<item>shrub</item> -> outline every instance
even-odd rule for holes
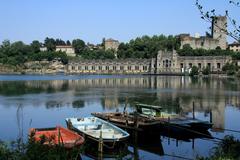
[[[235,75],[235,71],[233,70],[228,70],[227,73],[227,75],[232,76],[230,75]]]
[[[190,73],[190,76],[194,76],[199,74],[199,69],[195,66],[193,66]]]
[[[201,157],[197,157],[198,160],[235,160],[240,159],[240,141],[236,139],[232,136],[225,136],[223,140],[219,142],[217,146],[213,148],[213,152],[210,156],[210,157],[205,158]]]
[[[204,76],[205,75],[209,75],[210,73],[210,66],[209,68],[208,66],[204,68],[202,72]]]

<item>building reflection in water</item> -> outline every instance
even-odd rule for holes
[[[131,104],[136,101],[151,104],[163,106],[166,111],[171,112],[178,112],[184,114],[192,113],[192,103],[195,103],[195,112],[205,113],[205,117],[211,115],[211,120],[215,128],[225,128],[225,109],[226,105],[232,105],[239,108],[240,94],[238,91],[240,88],[240,83],[235,81],[230,81],[227,79],[216,79],[218,78],[206,79],[202,78],[196,79],[192,79],[189,77],[153,76],[148,76],[122,77],[112,78],[110,75],[109,78],[97,78],[74,80],[64,80],[42,81],[27,81],[19,82],[20,84],[12,82],[6,87],[5,82],[0,82],[0,95],[7,95],[15,94],[19,95],[23,94],[40,93],[65,93],[61,101],[49,100],[46,103],[46,107],[50,108],[53,107],[61,107],[67,104],[75,108],[83,108],[85,103],[86,102],[98,99],[99,102],[102,106],[103,110],[111,110],[125,106],[125,98],[128,97],[130,105]],[[16,87],[16,91],[12,90]],[[18,89],[21,85],[21,90]]]

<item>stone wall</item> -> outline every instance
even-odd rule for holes
[[[157,68],[156,73],[168,72],[179,73],[189,72],[193,66],[195,66],[199,68],[201,71],[203,68],[210,67],[211,72],[217,72],[222,71],[222,67],[228,62],[232,62],[232,58],[229,56],[179,56],[176,52],[176,51],[169,52],[165,51],[159,51],[157,59]]]
[[[219,42],[219,44],[218,44],[221,48],[222,49],[226,49],[227,47],[227,36],[226,32],[227,28],[227,17],[225,16],[216,16],[218,17],[213,17],[212,24],[212,35],[213,39],[217,39]]]
[[[188,44],[194,49],[201,48],[209,50],[210,49],[215,49],[218,47],[220,47],[222,49],[226,49],[227,47],[227,37],[226,33],[227,27],[226,28],[227,22],[227,17],[225,16],[216,16],[218,17],[214,17],[212,21],[212,27],[211,25],[212,31],[212,33],[205,36],[201,36],[191,37],[190,34],[180,34],[179,36],[181,44],[180,48],[184,48],[182,47],[186,44]]]
[[[148,59],[126,59],[122,60],[81,60],[77,62],[75,61],[71,61],[66,67],[67,73],[73,73],[102,74],[134,74],[145,73],[149,73],[151,61]]]
[[[159,51],[159,52],[156,58],[148,59],[125,59],[103,60],[89,60],[71,61],[66,67],[66,73],[99,74],[162,74],[166,73],[175,74],[189,72],[193,66],[197,66],[201,70],[206,67],[209,66],[212,72],[217,72],[221,71],[223,66],[228,62],[232,62],[232,58],[229,56],[179,56],[176,51]]]
[[[67,54],[67,56],[74,57],[76,56],[75,49],[71,46],[56,46],[56,52],[61,52],[59,51],[64,52]]]
[[[181,47],[182,49],[185,44],[189,44],[193,49],[202,48],[207,50],[212,49],[216,49],[219,45],[219,40],[210,38],[208,37],[202,37],[198,38],[192,37],[186,37],[182,39],[181,42]]]
[[[105,44],[105,50],[112,50],[117,51],[120,44],[119,41],[112,39],[108,39],[106,40],[104,46]]]

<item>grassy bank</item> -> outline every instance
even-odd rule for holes
[[[26,143],[22,143],[21,140],[18,140],[7,144],[6,142],[0,141],[0,159],[3,160],[43,160],[41,159],[48,160],[53,160],[51,159],[58,160],[66,160],[64,159],[70,160],[74,160],[81,159],[80,156],[81,151],[82,153],[82,148],[74,148],[70,150],[66,150],[62,145],[58,145],[52,146],[43,145],[45,141],[44,139],[39,142],[35,142],[33,138],[31,137],[30,137],[28,142]]]

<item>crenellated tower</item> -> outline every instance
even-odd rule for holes
[[[227,17],[225,16],[217,16],[212,18],[212,37],[213,39],[217,39],[219,42],[219,47],[221,47],[221,49],[226,49],[227,47]]]

